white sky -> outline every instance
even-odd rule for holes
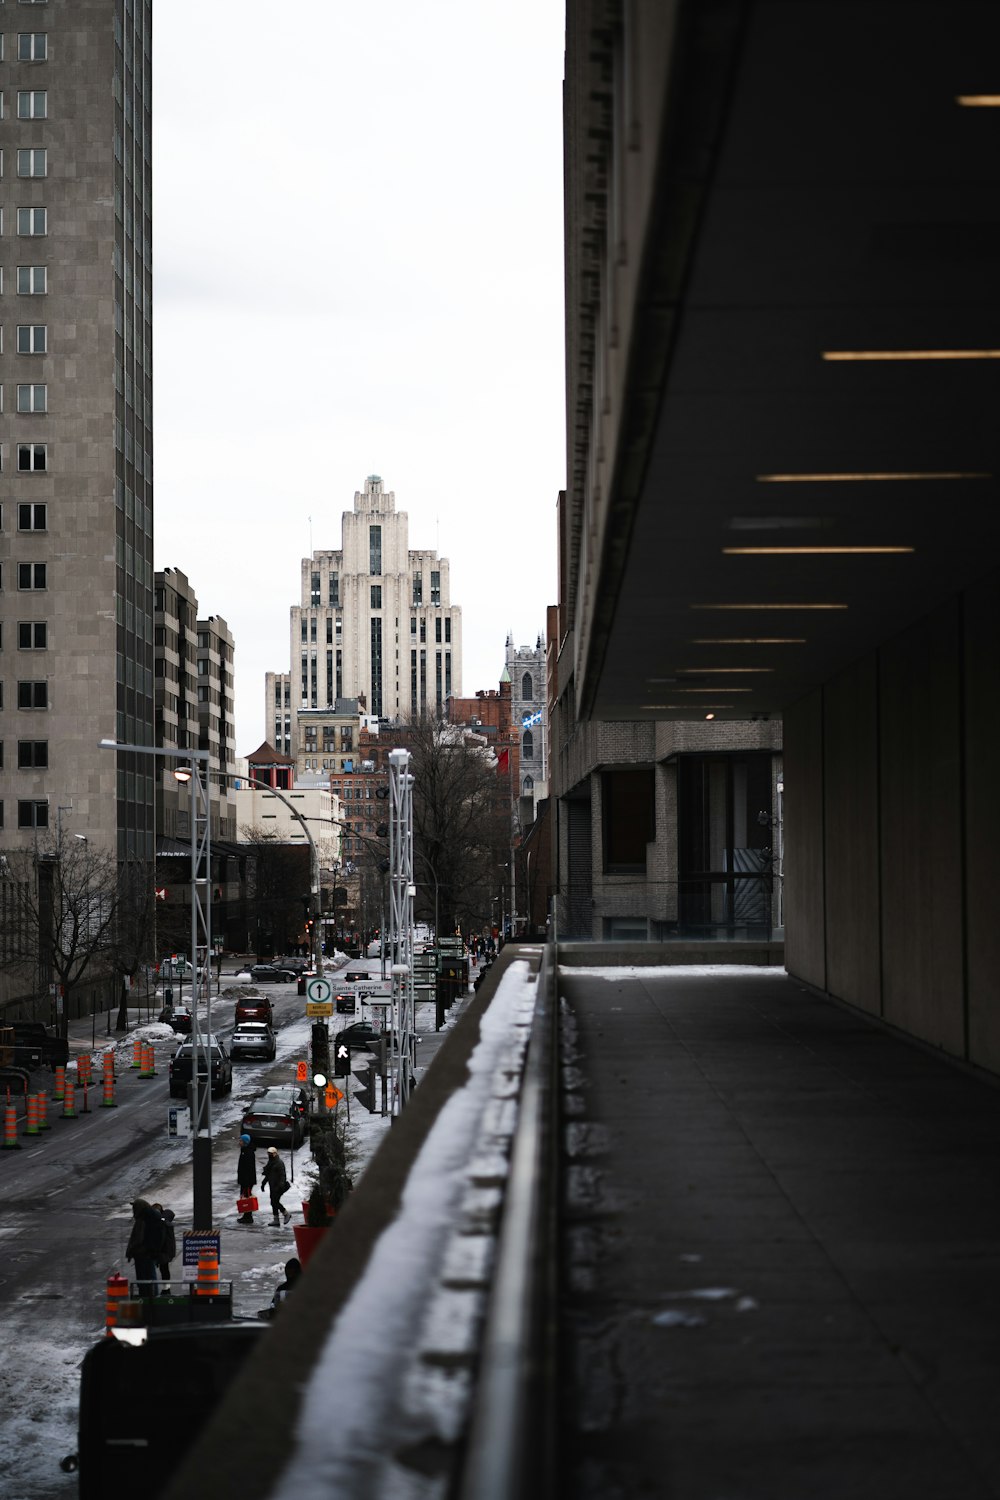
[[[561,105],[565,0],[302,0],[290,10],[263,0],[202,0],[196,9],[171,3],[156,7],[154,34],[155,565],[186,572],[204,614],[222,614],[236,637],[236,753],[247,754],[265,738],[263,673],[289,668],[289,608],[299,600],[299,561],[314,549],[340,547],[340,518],[369,473],[378,473],[409,517],[410,548],[434,548],[451,562],[452,600],[463,609],[463,694],[498,686],[508,629],[518,645],[533,645],[556,594],[555,498],[565,481]]]

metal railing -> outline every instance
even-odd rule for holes
[[[545,945],[538,975],[536,1003],[522,1082],[517,1121],[463,1466],[457,1489],[460,1500],[524,1500],[555,1494],[555,1442],[557,1278],[556,1243],[559,1207],[559,1091],[558,1004],[555,944]]]

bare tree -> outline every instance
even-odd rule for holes
[[[454,926],[479,928],[491,921],[491,903],[503,877],[498,873],[508,860],[511,834],[509,804],[492,755],[482,739],[466,734],[453,726],[427,720],[410,728],[406,735],[414,778],[413,808],[415,861],[414,877],[425,898],[420,909],[427,914],[436,904],[442,931]]]
[[[112,852],[76,838],[62,843],[41,839],[34,848],[5,853],[0,870],[0,901],[5,917],[0,966],[20,973],[38,996],[47,994],[54,983],[62,995],[61,1028],[65,1035],[69,1016],[74,1013],[74,991],[85,982],[114,983],[117,974],[133,976],[152,957],[151,869],[138,861],[120,866]]]

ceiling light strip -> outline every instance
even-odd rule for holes
[[[914,546],[902,545],[877,545],[781,546],[773,546],[722,547],[723,555],[746,556],[775,556],[878,555],[912,554],[915,550]]]
[[[785,603],[763,602],[746,602],[744,603],[694,603],[689,605],[690,610],[701,611],[845,611],[850,607],[845,603],[833,602],[821,603],[813,602]]]
[[[919,362],[1000,360],[1000,349],[913,349],[909,350],[823,350],[820,357],[826,362]]]
[[[992,473],[980,471],[862,472],[810,472],[768,473],[755,475],[756,483],[796,483],[937,481],[993,478]]]

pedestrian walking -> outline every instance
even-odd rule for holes
[[[134,1263],[136,1281],[140,1284],[140,1295],[157,1296],[157,1268],[164,1241],[163,1223],[159,1215],[147,1200],[138,1198],[132,1202],[133,1223],[126,1251],[126,1259]]]
[[[257,1180],[257,1168],[255,1152],[249,1135],[243,1133],[240,1137],[240,1151],[237,1167],[237,1178],[240,1198],[250,1197]],[[242,1213],[237,1222],[243,1224],[254,1224],[253,1213],[249,1210]]]
[[[289,1184],[285,1167],[276,1147],[270,1146],[267,1153],[268,1158],[261,1177],[261,1185],[269,1188],[273,1217],[273,1226],[279,1226],[279,1214],[283,1215],[286,1226],[291,1220],[291,1214],[281,1205],[280,1200],[284,1193],[288,1191]]]
[[[171,1278],[170,1263],[176,1255],[176,1238],[173,1226],[175,1215],[173,1210],[163,1208],[159,1203],[152,1203],[152,1209],[160,1216],[163,1241],[157,1262],[160,1278],[164,1284],[163,1291],[168,1292]]]

